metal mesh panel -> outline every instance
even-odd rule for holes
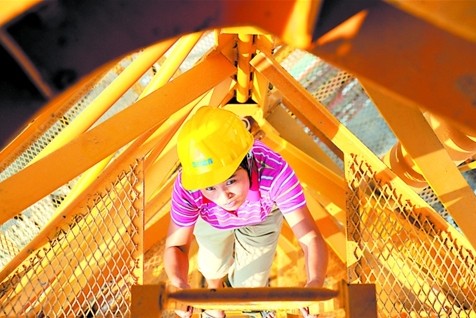
[[[15,249],[8,249],[3,240],[0,243],[0,269],[17,253],[11,253],[15,250],[19,250],[33,238],[48,221],[52,213],[59,205],[65,196],[61,195],[69,193],[70,187],[68,183],[54,193],[44,198],[25,210],[14,218],[0,225],[0,233],[9,238],[9,244],[13,245]],[[2,163],[0,174],[0,181],[5,180],[24,168],[67,126],[87,105],[88,98],[86,95],[82,100],[69,104],[64,105],[63,110],[59,110],[59,118],[51,118],[52,122],[50,127],[44,131],[38,131],[36,136],[32,136],[34,141],[16,156],[15,160],[9,163]]]
[[[107,73],[95,83],[90,86],[85,86],[79,91],[75,93],[76,98],[73,98],[61,106],[50,119],[51,120],[43,125],[44,130],[39,130],[36,136],[33,136],[31,144],[26,146],[20,150],[15,158],[12,162],[2,162],[0,169],[0,181],[3,181],[25,167],[32,160],[67,126],[94,100],[101,91],[110,84],[130,61],[130,57],[122,61]]]
[[[112,235],[119,225],[126,226],[126,220],[111,219],[110,213],[102,216],[108,209],[117,209],[110,205],[120,203],[114,197],[124,196],[119,184],[104,192],[103,197],[86,211],[82,211],[65,230],[66,236],[51,238],[47,247],[33,256],[0,285],[0,315],[17,316],[29,312],[50,317],[59,316],[111,316],[114,311],[103,308],[122,307],[119,316],[126,316],[128,306],[123,289],[128,293],[129,281],[120,272],[121,268],[129,268],[131,264],[124,255],[110,252],[117,250],[123,253],[131,251],[117,245],[122,242],[110,241],[109,246],[98,241],[92,233],[98,234],[101,241],[113,239]],[[53,116],[31,138],[31,143],[24,146],[11,156],[11,161],[3,161],[0,170],[0,181],[7,179],[25,167],[109,85],[137,57],[136,53],[124,59],[95,83],[85,87],[66,103],[56,110]],[[0,268],[4,268],[21,249],[35,238],[50,220],[53,214],[75,185],[76,179],[71,181],[32,205],[10,220],[0,226]],[[153,69],[159,69],[161,64],[157,63],[109,109],[93,126],[97,125],[136,101],[143,89],[150,81],[154,73]],[[181,68],[181,72],[188,69],[212,46],[213,39],[208,32],[192,51],[190,56]],[[110,279],[105,276],[101,278],[91,267],[95,262],[100,272],[107,270],[114,278],[119,274],[118,278]],[[118,259],[116,264],[100,264],[100,259]],[[113,225],[112,233],[99,231],[107,228],[108,223]],[[26,277],[37,284],[23,282],[21,277]],[[71,280],[82,281],[77,286],[68,282]],[[77,245],[78,241],[88,242],[87,246]],[[90,219],[93,214],[98,214],[94,222]],[[71,288],[84,289],[83,294]],[[114,295],[113,303],[107,293]],[[89,283],[84,280],[86,276],[90,277]],[[74,255],[74,264],[69,261]],[[122,210],[126,208],[122,202]],[[25,290],[20,296],[20,290]],[[94,295],[99,290],[99,296]],[[63,291],[59,295],[56,291]],[[88,289],[89,295],[85,294]]]
[[[2,162],[0,174],[0,182],[12,176],[25,167],[64,129],[95,99],[104,88],[108,86],[127,65],[132,61],[130,57],[124,59],[102,77],[93,85],[84,87],[74,95],[79,98],[73,98],[58,109],[48,122],[44,124],[44,131],[39,131],[31,138],[32,142],[23,149],[19,150],[15,158],[12,162]],[[15,253],[32,240],[47,223],[52,215],[70,191],[76,180],[74,179],[26,209],[14,218],[0,225],[0,234],[9,240],[0,239],[0,268],[3,268],[17,253]]]
[[[396,143],[396,138],[372,102],[368,97],[357,79],[352,75],[346,72],[340,70],[326,63],[319,58],[307,52],[298,50],[294,50],[282,60],[281,65],[304,87],[322,104],[343,124],[350,130],[370,149],[379,156],[387,152]]]
[[[378,308],[380,317],[393,317],[407,314],[420,317],[476,317],[476,259],[471,250],[464,247],[451,231],[438,225],[431,216],[423,213],[390,184],[382,181],[368,163],[354,155],[345,155],[346,175],[349,185],[347,225],[348,234],[348,258],[357,260],[352,264],[348,264],[348,280],[354,283],[375,283],[377,287]]]
[[[286,53],[281,62],[282,66],[321,103],[332,112],[334,116],[362,141],[374,154],[381,158],[398,141],[388,126],[373,103],[368,97],[357,79],[350,74],[342,71],[328,64],[307,52],[299,50],[294,50]],[[420,196],[452,226],[459,231],[461,231],[453,218],[443,206],[431,188],[427,187],[421,191]],[[315,140],[324,151],[342,168],[342,161],[322,142],[314,136]],[[473,189],[475,189],[476,181],[474,174],[466,173],[464,175]],[[308,134],[312,135],[308,128],[303,127]]]
[[[0,316],[13,317],[27,316],[34,317],[128,317],[130,313],[130,287],[140,281],[143,269],[142,250],[143,224],[144,216],[142,160],[130,165],[129,169],[123,172],[106,188],[92,196],[84,207],[74,214],[68,223],[61,227],[53,238],[48,238],[48,243],[38,250],[9,276],[0,286]]]

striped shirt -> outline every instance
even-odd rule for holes
[[[251,151],[258,171],[252,171],[252,183],[245,201],[235,213],[230,213],[204,197],[199,190],[189,191],[184,189],[181,183],[181,172],[176,178],[172,195],[171,212],[171,219],[177,226],[186,227],[194,225],[199,216],[214,227],[220,229],[232,229],[257,224],[263,222],[276,205],[284,215],[306,204],[302,188],[293,170],[281,156],[259,141],[255,141]]]

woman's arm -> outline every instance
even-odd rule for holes
[[[307,206],[306,205],[284,215],[287,222],[291,228],[294,234],[297,238],[304,252],[307,276],[307,281],[306,286],[311,287],[321,287],[323,286],[328,264],[328,250],[327,245],[322,236]]]
[[[180,227],[171,222],[170,223],[168,233],[165,245],[164,258],[164,265],[166,273],[172,285],[179,288],[189,288],[188,280],[189,262],[188,256],[193,234],[193,227]]]

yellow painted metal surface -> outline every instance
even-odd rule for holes
[[[236,70],[220,54],[210,55],[208,60],[201,64],[202,67],[194,68],[186,77],[172,82],[161,90],[159,90],[136,103],[135,107],[131,107],[116,115],[116,117],[85,133],[79,138],[47,157],[28,167],[16,175],[0,183],[1,221],[5,221],[37,200],[51,192],[57,187],[75,177],[87,168],[93,165],[134,138],[164,121],[170,115],[184,105],[232,74]],[[21,187],[20,185],[36,184],[42,180],[49,182],[42,187]],[[202,85],[188,86],[190,81],[189,77],[202,78],[196,82]],[[209,63],[214,64],[213,60],[221,64],[221,67],[210,67]],[[206,79],[200,76],[205,70],[209,71]],[[174,96],[173,100],[176,105],[174,109],[170,96]],[[55,173],[51,175],[47,172],[55,169]],[[167,107],[161,107],[157,105],[167,105]],[[181,93],[187,91],[187,96]],[[78,162],[77,158],[84,159]]]
[[[131,65],[121,72],[117,78],[101,92],[101,93],[93,102],[89,104],[87,109],[83,110],[72,124],[68,125],[57,137],[42,150],[43,151],[30,162],[33,163],[49,154],[55,150],[61,147],[91,127],[109,108],[113,106],[126,91],[131,88],[134,83],[174,44],[175,40],[169,40],[152,46],[141,52],[139,57],[134,60]]]
[[[296,83],[292,77],[279,67],[275,61],[271,58],[262,54],[256,56],[252,63],[256,70],[265,75],[268,79],[278,87],[289,100],[293,100],[296,108],[292,109],[296,116],[304,122],[307,122],[311,130],[314,127],[318,129],[337,145],[344,152],[350,154],[362,154],[371,162],[380,175],[385,176],[386,182],[394,184],[400,188],[413,202],[419,202],[423,207],[427,207],[425,203],[399,179],[367,148],[348,130],[341,124],[306,91]],[[429,210],[430,215],[433,215],[435,222],[443,228],[448,227],[437,213],[433,213]]]
[[[0,26],[3,26],[9,22],[13,19],[17,17],[43,1],[44,0],[34,0],[16,1],[4,0],[1,2],[2,8],[0,11]]]
[[[474,77],[476,70],[476,62],[472,57],[476,49],[476,43],[457,37],[383,2],[377,2],[374,6],[357,14],[317,40],[314,47],[310,51],[328,62],[353,74],[357,77],[379,86],[400,99],[405,100],[413,105],[437,114],[461,126],[465,131],[474,132],[476,124]],[[445,92],[441,96],[431,92]],[[447,105],[458,105],[455,109]]]
[[[470,0],[454,2],[452,1],[416,1],[394,0],[387,0],[387,2],[424,20],[450,32],[474,42],[476,42],[476,21],[474,18],[474,13],[476,10],[476,3]]]
[[[54,124],[62,122],[69,108],[97,85],[101,74],[118,64],[118,59],[103,66],[45,105],[0,153],[1,167],[7,167],[18,158],[28,162],[9,175],[3,175],[0,184],[0,223],[5,227],[22,225],[27,209],[36,210],[35,204],[54,198],[62,191],[68,191],[53,210],[46,223],[31,241],[20,247],[8,247],[15,239],[11,237],[0,240],[0,246],[15,255],[0,271],[0,316],[30,315],[89,314],[83,308],[93,308],[86,296],[94,293],[96,302],[111,301],[102,291],[109,288],[105,275],[122,276],[124,271],[135,270],[134,283],[142,284],[154,279],[165,279],[161,264],[155,266],[158,273],[141,275],[144,258],[161,260],[157,255],[147,256],[163,243],[168,222],[172,187],[179,166],[175,151],[175,134],[189,114],[205,104],[224,107],[256,120],[255,135],[281,154],[295,170],[301,181],[313,216],[333,253],[326,283],[330,287],[343,276],[349,281],[378,284],[378,311],[387,316],[452,313],[462,317],[473,317],[475,301],[475,232],[471,226],[476,204],[473,191],[459,173],[474,169],[475,146],[474,75],[475,71],[473,26],[468,13],[460,10],[475,7],[467,1],[447,9],[443,3],[393,1],[379,2],[339,23],[327,1],[290,0],[278,2],[265,1],[215,2],[209,8],[219,10],[217,17],[224,29],[205,30],[203,25],[197,25],[194,33],[171,38],[147,47],[90,102],[71,123],[65,123],[61,133],[33,156],[25,150]],[[334,102],[347,97],[332,86],[340,86],[350,78],[362,81],[385,121],[395,132],[396,144],[387,155],[387,165],[338,118],[352,117],[360,102],[352,99],[343,111],[321,101],[336,94]],[[292,269],[301,253],[289,228],[284,227],[280,240],[271,284],[299,284],[304,274]],[[458,225],[458,230],[413,190],[426,185],[426,180]],[[299,74],[311,74],[319,63],[328,62],[348,73],[334,82],[318,69],[314,77],[299,78]],[[100,243],[97,252],[81,253],[100,236],[109,242],[129,236],[136,238],[136,246],[124,241],[111,245]],[[110,109],[134,85],[141,86],[134,101],[119,110]],[[320,31],[320,18],[335,18],[336,27],[318,39],[313,39],[314,32]],[[32,1],[0,13],[3,23],[37,3]],[[120,299],[121,291],[130,296],[130,285],[119,283],[109,291]],[[185,64],[201,45],[208,46],[197,60],[187,71]],[[130,304],[122,299],[116,314],[126,317],[130,312]],[[145,71],[156,72],[147,84],[137,83]],[[129,170],[130,162],[143,161],[143,169]],[[98,122],[106,110],[116,112],[108,119]],[[310,78],[327,90],[315,95],[316,85]],[[99,222],[90,231],[84,226],[88,222]],[[31,283],[48,281],[47,289]],[[420,309],[406,307],[412,301],[419,304]],[[60,274],[55,273],[66,263],[70,265]],[[98,202],[91,208],[90,198],[100,198]],[[206,45],[208,30],[215,35]],[[126,214],[135,209],[141,216]],[[78,235],[78,229],[86,229],[84,235]],[[198,273],[193,263],[191,275]]]
[[[170,56],[165,62],[161,64],[160,69],[142,93],[142,97],[147,95],[154,90],[161,87],[167,83],[173,76],[177,71],[179,67],[183,62],[194,46],[199,40],[203,33],[199,32],[184,36],[174,45],[173,50],[169,51]]]
[[[342,175],[342,170],[330,156],[320,147],[316,143],[312,136],[306,133],[303,129],[302,125],[297,122],[284,108],[278,107],[274,107],[272,113],[269,114],[266,119],[278,132],[280,136],[319,162],[338,175]]]
[[[236,76],[237,80],[236,96],[237,102],[242,103],[247,102],[250,96],[250,87],[251,77],[250,66],[249,62],[251,59],[251,55],[255,50],[252,49],[253,43],[253,34],[243,34],[238,34],[237,51],[237,72]]]
[[[420,110],[408,105],[403,105],[390,96],[363,82],[377,106],[400,141],[402,145],[408,152],[413,161],[417,165],[418,169],[435,192],[440,198],[441,202],[451,214],[473,246],[476,246],[476,233],[472,224],[472,220],[476,219],[476,197],[473,191],[459,171],[448,153],[440,142]],[[415,134],[424,139],[424,144],[414,138]]]
[[[274,150],[280,153],[293,168],[303,184],[315,190],[319,196],[322,196],[342,209],[345,209],[345,184],[343,179],[316,161],[313,160],[289,143],[273,134],[270,128],[263,125],[262,127],[265,133],[263,140],[268,145]]]

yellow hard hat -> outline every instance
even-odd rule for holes
[[[182,165],[182,184],[185,189],[190,190],[194,190],[201,189],[212,186],[225,181],[234,173],[239,166],[241,162],[253,145],[253,136],[246,128],[244,123],[239,116],[232,112],[224,109],[216,108],[209,106],[204,106],[197,111],[182,127],[178,135],[177,148],[179,159]]]

